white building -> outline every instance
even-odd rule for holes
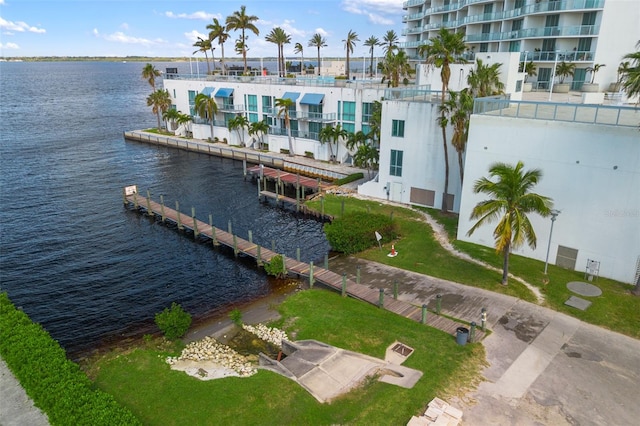
[[[459,219],[458,239],[492,247],[495,223],[478,228],[470,238],[466,234],[476,221],[470,219],[471,210],[478,202],[487,199],[487,195],[473,193],[473,184],[477,179],[487,176],[490,165],[498,161],[514,165],[521,160],[527,169],[539,168],[544,176],[535,188],[534,192],[553,198],[555,209],[561,210],[550,235],[552,220],[535,215],[529,216],[538,238],[537,247],[534,251],[525,245],[514,253],[544,261],[548,255],[549,263],[585,272],[588,260],[599,262],[599,275],[634,284],[640,267],[640,162],[640,110],[630,107],[599,106],[595,105],[484,101],[476,99],[476,111],[488,111],[472,115],[468,143]]]
[[[576,67],[574,76],[567,78],[566,82],[571,82],[573,91],[580,89],[584,83],[590,83],[592,75],[586,70],[596,64],[605,64],[598,72],[595,82],[600,85],[600,90],[607,91],[610,84],[617,82],[617,69],[624,55],[634,50],[634,45],[640,38],[640,6],[637,0],[408,0],[402,5],[407,12],[403,17],[406,27],[403,31],[406,41],[400,45],[412,57],[417,58],[417,48],[435,36],[441,27],[465,34],[465,41],[471,52],[521,52],[521,61],[533,61],[537,69],[537,76],[532,79],[535,89],[548,90],[555,64],[560,61],[573,62]]]

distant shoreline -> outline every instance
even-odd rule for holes
[[[65,56],[20,57],[0,57],[0,62],[97,62],[95,61],[105,62],[187,62],[196,60],[204,62],[206,58],[182,57],[144,57],[140,56],[122,57],[109,57],[99,56],[95,57],[85,56],[81,57]],[[246,61],[277,61],[276,57],[261,57],[252,58],[248,57]],[[243,58],[225,58],[225,62],[242,62]],[[323,57],[322,60],[345,60],[345,58],[337,58]],[[296,57],[288,57],[287,60],[295,61],[300,59]],[[307,58],[308,61],[313,61],[316,57]],[[216,58],[216,62],[219,62],[219,58]]]

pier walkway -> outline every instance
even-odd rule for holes
[[[452,335],[456,335],[457,328],[466,325],[443,316],[428,312],[426,305],[417,306],[405,301],[397,300],[393,294],[388,294],[384,289],[372,287],[347,278],[346,274],[339,274],[321,267],[282,255],[284,265],[288,273],[292,273],[307,278],[311,287],[315,284],[321,284],[341,292],[345,296],[350,296],[380,307],[413,320],[424,323]],[[187,229],[193,232],[194,237],[203,236],[211,240],[214,246],[225,246],[232,250],[236,256],[242,254],[255,259],[258,265],[271,261],[278,253],[256,244],[251,241],[251,234],[248,241],[229,232],[224,231],[188,215],[167,207],[139,194],[136,186],[130,186],[123,189],[123,200],[125,205],[153,217],[159,217],[162,221],[174,223],[181,229]],[[475,341],[482,340],[485,334],[479,327],[475,332]]]

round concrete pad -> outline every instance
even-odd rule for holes
[[[588,283],[580,282],[570,282],[567,284],[567,288],[574,293],[578,294],[578,295],[590,297],[599,296],[603,293],[597,286]]]

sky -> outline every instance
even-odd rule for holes
[[[395,30],[402,41],[402,0],[246,0],[242,1],[220,0],[198,1],[180,0],[0,0],[0,57],[60,56],[111,56],[204,57],[202,53],[192,54],[196,49],[193,45],[199,37],[208,38],[207,25],[217,18],[221,23],[242,5],[246,5],[246,13],[259,17],[256,25],[260,31],[259,37],[251,33],[247,41],[249,57],[274,57],[278,54],[276,46],[263,40],[273,27],[282,27],[291,37],[291,44],[285,45],[285,55],[294,57],[294,46],[297,41],[303,45],[305,57],[317,57],[317,48],[307,47],[309,39],[317,32],[327,39],[327,47],[321,49],[321,57],[344,57],[345,53],[343,41],[350,30],[356,31],[359,38],[352,56],[368,56],[369,49],[362,43],[372,35],[381,39],[388,30]],[[239,37],[239,32],[231,32],[230,42],[225,43],[225,57],[235,57],[233,41]],[[219,60],[220,50],[219,46],[213,53]]]

